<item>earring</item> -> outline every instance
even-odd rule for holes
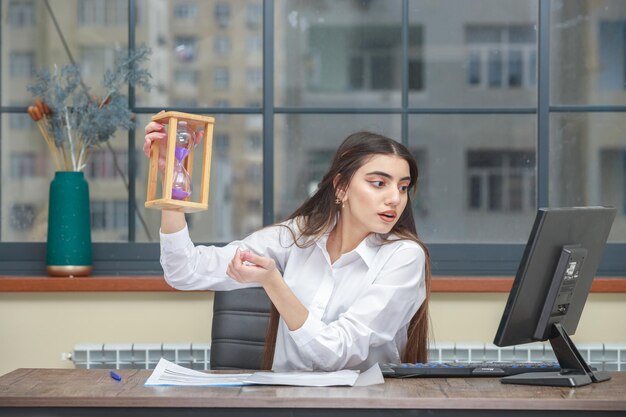
[[[340,199],[341,198],[336,198],[335,203],[337,205],[341,205],[341,208],[344,208],[345,206],[345,202]]]

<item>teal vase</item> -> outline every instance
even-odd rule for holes
[[[88,276],[92,270],[92,258],[89,187],[82,172],[59,171],[55,173],[54,179],[50,186],[46,261],[48,274],[52,276]]]

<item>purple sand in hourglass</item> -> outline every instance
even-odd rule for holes
[[[190,151],[190,150],[183,147],[176,146],[175,149],[175,156],[178,161],[181,161],[187,157]]]
[[[172,198],[178,200],[183,200],[190,196],[191,192],[188,192],[175,187],[173,187],[172,190]]]

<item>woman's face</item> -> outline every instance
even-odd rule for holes
[[[406,160],[394,155],[375,155],[355,172],[344,194],[338,194],[345,204],[341,211],[343,220],[350,229],[356,233],[366,235],[370,233],[389,233],[400,217],[407,204],[408,198],[407,192],[411,180],[409,166]]]

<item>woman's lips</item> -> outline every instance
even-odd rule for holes
[[[381,219],[382,220],[389,223],[394,222],[396,219],[397,214],[393,211],[384,211],[386,212],[378,213],[378,215]]]

